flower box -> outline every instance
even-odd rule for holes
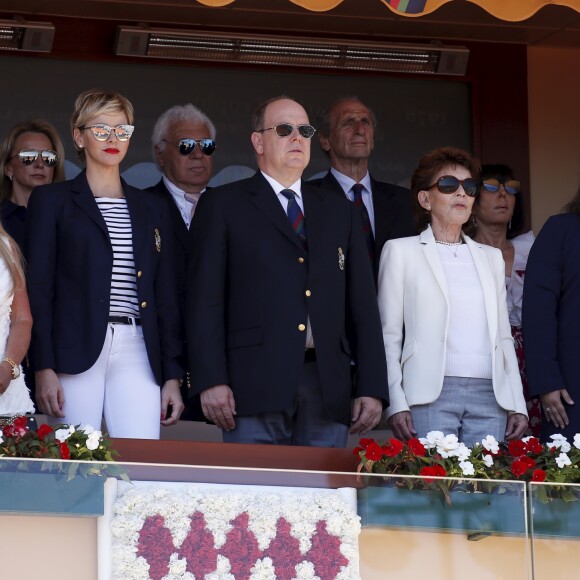
[[[469,535],[476,534],[478,538],[491,534],[512,535],[526,534],[526,527],[524,493],[515,491],[487,493],[450,490],[450,504],[446,503],[445,496],[440,489],[412,489],[386,486],[384,487],[367,487],[358,491],[358,512],[361,517],[362,526],[377,526],[382,527],[464,532]]]
[[[67,473],[47,473],[11,472],[0,472],[0,513],[6,514],[11,513],[62,516],[89,516],[94,517],[104,515],[104,483],[106,478],[101,476],[75,477],[69,480]]]

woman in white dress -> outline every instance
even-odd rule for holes
[[[34,407],[21,370],[20,364],[28,349],[31,334],[32,320],[23,272],[21,254],[16,244],[6,233],[4,229],[0,224],[0,366],[0,417],[11,417],[34,412]]]

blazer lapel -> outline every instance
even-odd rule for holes
[[[328,222],[326,209],[327,201],[320,188],[313,187],[302,181],[301,189],[304,203],[306,231],[307,241],[309,250],[313,249],[316,245],[324,231]]]
[[[166,187],[162,179],[159,190],[166,199],[170,206],[170,213],[174,231],[179,242],[184,249],[187,249],[188,230],[186,225],[177,206],[173,197]]]
[[[304,251],[303,243],[295,232],[284,210],[272,188],[259,171],[250,179],[249,188],[249,192],[253,197],[253,203],[278,230],[303,251]],[[305,219],[307,239],[309,235],[307,216]]]
[[[419,239],[425,258],[445,297],[449,309],[449,296],[447,283],[439,254],[436,245],[435,239],[430,226],[420,234]]]
[[[139,198],[139,190],[130,186],[122,180],[122,184],[131,220],[133,250],[135,263],[143,263],[138,257],[140,257],[143,247],[150,243],[155,243],[154,235],[154,228],[151,227],[150,219],[145,205]]]
[[[73,194],[72,199],[98,226],[109,240],[109,235],[107,227],[103,217],[96,203],[93,195],[90,189],[86,176],[86,172],[82,171],[73,181],[71,188]]]
[[[492,344],[495,344],[497,329],[498,314],[497,294],[494,280],[488,257],[479,244],[467,236],[464,236],[464,240],[467,244],[472,256],[482,288],[489,332]]]

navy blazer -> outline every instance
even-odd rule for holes
[[[343,198],[325,195],[320,188],[302,183],[308,250],[304,249],[274,191],[259,171],[253,177],[216,188],[201,196],[190,232],[190,265],[188,271],[187,319],[189,356],[194,391],[199,392],[215,385],[226,384],[233,390],[239,416],[286,410],[293,404],[303,370],[307,319],[311,324],[315,343],[319,376],[326,410],[333,420],[347,424],[351,422],[351,356],[358,357],[359,377],[353,396],[371,396],[388,401],[385,355],[375,291],[360,218],[353,205]],[[352,354],[346,331],[348,317],[352,320],[359,347],[358,352]]]
[[[573,406],[564,405],[570,420],[569,426],[559,432],[571,439],[580,429],[580,216],[572,214],[561,214],[549,218],[532,246],[526,266],[523,301],[523,319],[524,345],[527,376],[531,395],[537,395],[566,388],[575,402]],[[552,423],[542,421],[542,436],[548,436],[557,430]]]
[[[102,349],[108,324],[113,254],[107,227],[83,171],[73,180],[34,188],[28,205],[26,254],[28,266],[28,288],[34,323],[29,356],[33,370],[52,368],[58,373],[77,374],[88,370],[96,361]],[[171,224],[168,205],[156,196],[130,186],[123,181],[122,185],[131,219],[134,258],[137,277],[137,292],[144,338],[152,370],[159,386],[169,379],[179,378],[185,373],[179,361],[182,347],[173,258]]]
[[[185,299],[185,277],[187,262],[188,229],[174,200],[162,179],[156,184],[144,190],[151,192],[163,199],[168,204],[174,242],[173,245],[175,270],[177,278],[179,301],[180,305],[184,303]]]
[[[411,199],[409,190],[400,186],[375,180],[371,175],[371,185],[375,224],[374,237],[375,241],[374,262],[374,271],[375,283],[378,278],[378,274],[381,252],[384,245],[388,240],[416,235],[418,232],[413,217]],[[308,183],[321,187],[328,191],[332,191],[345,197],[345,191],[329,169],[327,174],[322,178],[309,181]]]

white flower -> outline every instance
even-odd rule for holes
[[[432,431],[427,434],[425,438],[419,438],[420,442],[428,449],[432,449],[436,447],[439,443],[445,437],[443,433],[439,431]]]
[[[459,447],[459,442],[457,436],[452,434],[446,436],[438,442],[437,447],[437,452],[444,458],[448,458],[454,456],[456,451]]]
[[[562,452],[556,459],[556,462],[559,468],[563,468],[568,465],[571,465],[571,461],[566,453]]]
[[[494,463],[492,455],[487,454],[483,456],[482,459],[484,463],[487,467],[492,467]]]
[[[95,428],[92,426],[88,424],[85,425],[79,428],[79,430],[84,432],[87,435],[89,435],[95,431]]]
[[[560,434],[555,434],[550,437],[553,441],[552,443],[548,443],[548,447],[559,449],[564,453],[567,453],[571,448],[570,444],[565,437]]]
[[[493,436],[489,435],[482,440],[482,444],[484,448],[488,451],[493,454],[497,454],[499,451],[499,443]]]
[[[92,432],[91,432],[87,439],[86,444],[87,448],[92,451],[96,450],[99,446],[101,438],[101,434],[100,431],[94,431]]]
[[[573,443],[575,448],[580,449],[580,435],[578,432],[577,434],[575,434]]]
[[[468,476],[474,475],[476,473],[475,472],[473,464],[469,461],[460,461],[459,466],[462,470],[463,475]]]
[[[455,451],[454,455],[458,458],[460,462],[466,461],[471,455],[472,450],[468,448],[464,443],[460,443],[458,447]]]
[[[67,428],[62,428],[55,431],[55,439],[60,443],[64,443],[75,431],[75,426],[71,425]]]

